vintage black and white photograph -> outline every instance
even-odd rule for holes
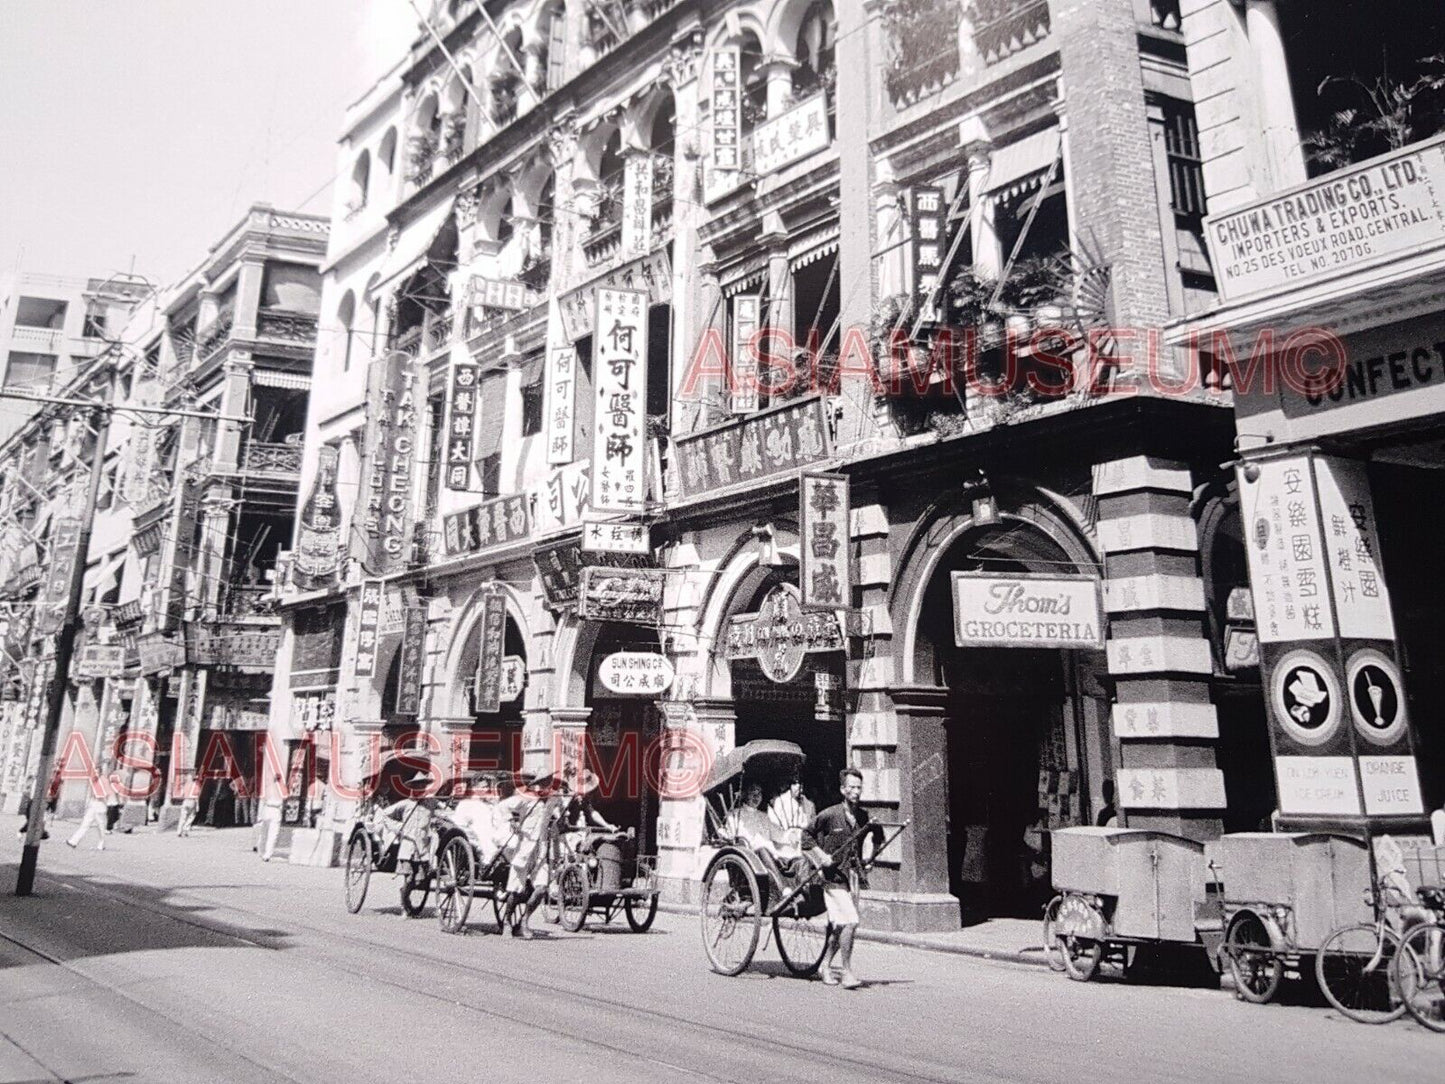
[[[1445,10],[1440,0],[0,0],[0,1084],[392,1084],[401,1080],[806,1082],[1425,1084],[1445,1078]]]

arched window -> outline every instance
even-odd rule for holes
[[[341,337],[342,372],[350,371],[352,346],[354,335],[353,331],[355,320],[356,300],[352,291],[348,290],[343,296],[337,310],[338,332]]]
[[[794,72],[793,79],[795,96],[802,96],[833,85],[836,75],[836,52],[837,24],[831,3],[826,0],[814,0],[804,15],[799,30],[795,51],[795,58],[799,66]]]
[[[741,115],[741,126],[744,133],[750,132],[767,117],[767,75],[763,67],[763,50],[757,37],[751,33],[746,33],[739,40],[742,83],[743,89]]]
[[[601,229],[620,223],[625,172],[625,161],[621,152],[621,130],[614,130],[607,140],[600,158],[597,172],[599,188],[597,210],[594,219],[594,230]]]
[[[379,145],[377,159],[390,175],[395,170],[395,156],[397,141],[397,133],[394,127],[386,132]]]
[[[368,151],[363,150],[354,164],[351,179],[350,195],[346,206],[348,214],[352,214],[364,208],[367,202],[369,189],[371,159]]]

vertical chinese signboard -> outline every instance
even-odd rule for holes
[[[639,513],[644,510],[646,493],[646,442],[645,437],[647,330],[647,294],[643,291],[598,287],[596,294],[596,337],[594,341],[594,378],[596,386],[595,424],[592,457],[592,505],[596,510]]]
[[[339,572],[341,550],[340,533],[340,513],[337,482],[339,463],[339,449],[332,445],[323,445],[318,452],[317,471],[311,492],[302,509],[293,566],[296,585],[303,590],[314,590],[334,584]]]
[[[395,707],[396,715],[418,715],[420,706],[426,627],[426,608],[422,605],[416,605],[407,610],[400,651],[397,694]]]
[[[625,162],[622,227],[622,248],[624,259],[643,255],[651,246],[654,172],[652,157],[647,153],[633,153]]]
[[[713,142],[712,167],[719,171],[738,171],[741,167],[741,78],[740,49],[735,47],[713,49],[712,57],[710,90]]]
[[[67,517],[56,521],[49,537],[49,561],[34,624],[34,634],[44,637],[52,636],[59,632],[63,624],[72,582],[76,570],[81,524],[78,519]]]
[[[934,288],[942,265],[945,209],[942,190],[932,186],[919,186],[913,190],[913,242],[912,246],[914,283],[917,290],[927,292]]]
[[[800,479],[800,522],[801,532],[800,565],[801,603],[803,610],[845,608],[851,604],[851,566],[849,538],[850,491],[847,477],[835,474],[803,473]]]
[[[448,391],[448,413],[444,483],[447,489],[455,491],[466,491],[470,489],[472,455],[477,408],[478,366],[470,361],[453,363]]]
[[[1319,819],[1420,814],[1423,810],[1390,606],[1379,561],[1373,509],[1363,464],[1305,453],[1261,461],[1240,469],[1239,485],[1280,805],[1283,816]]]
[[[152,494],[152,478],[157,462],[157,442],[158,430],[149,424],[131,425],[126,442],[126,465],[120,496],[127,504],[137,507],[144,505]],[[153,408],[159,405],[161,394],[160,382],[153,377],[137,375],[129,402],[132,406]]]
[[[479,714],[499,712],[502,703],[503,667],[505,643],[505,599],[501,593],[494,591],[484,596],[480,630],[478,665],[475,690],[475,711]]]
[[[730,360],[730,408],[733,414],[750,414],[759,410],[759,385],[757,361],[753,351],[754,339],[761,326],[761,297],[756,295],[738,295],[733,298],[733,318]]]
[[[419,413],[418,380],[415,360],[404,352],[394,351],[373,362],[368,373],[367,418],[361,486],[360,551],[357,555],[369,573],[379,575],[401,570],[409,564],[414,523],[414,503],[411,493]]]
[[[361,587],[360,602],[358,614],[358,643],[355,670],[357,676],[365,677],[373,675],[375,668],[383,592],[383,582],[378,580],[366,580]]]
[[[553,349],[549,356],[545,389],[545,424],[547,436],[547,465],[552,466],[563,466],[574,460],[574,428],[577,354],[573,347]]]

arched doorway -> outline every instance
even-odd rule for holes
[[[599,626],[593,646],[588,671],[585,703],[589,710],[587,725],[587,765],[598,774],[601,784],[593,796],[594,809],[605,819],[623,829],[635,829],[641,854],[655,854],[659,799],[649,781],[657,778],[661,721],[658,702],[667,692],[636,694],[607,688],[598,673],[605,660],[617,653],[661,655],[657,630],[645,626],[610,622]]]
[[[1065,546],[1032,522],[1008,520],[966,527],[947,542],[932,571],[919,606],[915,652],[915,676],[946,690],[944,723],[949,890],[958,897],[964,924],[994,917],[1035,917],[1051,893],[1047,833],[1062,826],[1090,823],[1091,776],[1112,776],[1108,742],[1109,695],[1102,681],[1108,670],[1099,639],[1102,631],[1094,569],[1080,568]],[[1079,647],[1029,647],[1027,631],[1013,638],[992,624],[959,647],[960,618],[973,617],[977,599],[1022,583],[1041,590],[1047,581],[1036,577],[1054,577],[1066,593],[1075,582],[1082,602],[1069,616],[1088,637]],[[955,593],[955,572],[969,578],[970,591]]]
[[[465,686],[460,694],[472,719],[467,750],[467,767],[469,771],[488,773],[521,773],[524,769],[523,755],[524,693],[527,674],[526,638],[509,610],[504,621],[502,675],[499,710],[478,710],[477,691],[483,624],[481,620],[474,622],[462,644],[454,671],[457,680]]]

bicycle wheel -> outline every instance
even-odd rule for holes
[[[470,844],[458,835],[450,840],[441,854],[438,866],[437,887],[437,911],[440,928],[446,933],[457,933],[464,930],[471,906],[474,887],[474,855]]]
[[[1392,971],[1396,990],[1412,1017],[1428,1029],[1445,1033],[1445,928],[1432,922],[1415,926],[1406,933],[1394,960]]]
[[[1240,915],[1229,928],[1223,948],[1238,997],[1257,1005],[1267,1003],[1275,996],[1283,976],[1283,960],[1274,950],[1269,932],[1261,918],[1248,912]]]
[[[704,947],[712,969],[723,975],[737,975],[749,965],[756,950],[763,919],[758,883],[751,869],[741,856],[735,853],[722,853],[710,866],[704,880],[700,911]]]
[[[584,927],[590,904],[590,884],[586,865],[580,861],[569,861],[564,863],[558,871],[558,904],[560,912],[559,923],[568,932],[578,932]]]
[[[1055,940],[1061,947],[1061,958],[1063,969],[1072,980],[1082,982],[1090,981],[1097,972],[1103,957],[1103,943],[1096,938],[1074,932],[1082,928],[1094,933],[1104,927],[1103,920],[1093,905],[1079,895],[1068,894],[1061,897],[1054,918]]]
[[[359,832],[352,837],[348,848],[345,872],[345,898],[347,910],[353,914],[358,913],[364,903],[372,870],[372,858],[370,840],[363,834]]]
[[[1063,973],[1066,968],[1063,942],[1056,928],[1058,910],[1062,903],[1063,895],[1057,895],[1049,902],[1044,911],[1042,934],[1042,945],[1045,959],[1051,971]]]
[[[1392,964],[1398,952],[1399,940],[1395,933],[1383,925],[1362,923],[1338,928],[1329,935],[1316,954],[1315,973],[1319,986],[1330,1004],[1348,1018],[1362,1023],[1379,1024],[1398,1019],[1407,1009],[1392,976]]]

